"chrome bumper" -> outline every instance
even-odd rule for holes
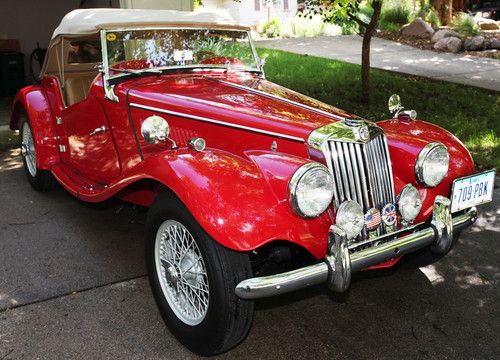
[[[327,282],[330,289],[337,292],[345,291],[349,286],[352,273],[389,260],[399,256],[413,252],[429,245],[435,254],[447,254],[453,242],[453,233],[473,224],[477,218],[477,211],[475,207],[469,209],[466,213],[453,217],[450,212],[451,202],[447,197],[438,196],[435,200],[432,220],[429,227],[421,229],[403,237],[375,246],[349,254],[348,243],[345,233],[339,226],[332,226],[329,236],[328,254],[323,261],[306,267],[275,275],[253,278],[242,281],[236,286],[235,291],[238,297],[245,299],[257,299],[291,292],[306,287]]]

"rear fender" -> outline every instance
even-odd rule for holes
[[[20,90],[16,95],[14,99],[10,123],[11,130],[19,130],[20,115],[23,110],[25,111],[31,127],[34,140],[37,157],[37,168],[49,170],[55,164],[60,163],[60,157],[58,149],[58,140],[55,132],[51,109],[48,101],[43,90],[40,86],[29,86]]]
[[[169,151],[146,159],[135,167],[133,178],[150,178],[162,183],[176,194],[208,234],[225,247],[240,251],[250,251],[276,240],[284,240],[293,242],[303,247],[318,259],[323,257],[326,251],[328,230],[332,222],[326,213],[315,219],[302,219],[291,211],[287,198],[288,181],[294,171],[308,160],[261,152],[247,153],[248,158],[242,158],[226,152],[207,148],[204,152],[197,152],[187,149],[180,149],[174,152]]]

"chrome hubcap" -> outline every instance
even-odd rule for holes
[[[36,163],[36,155],[33,137],[29,124],[25,122],[22,129],[22,136],[21,153],[25,160],[27,168],[31,176],[35,177],[37,172]]]
[[[179,222],[172,220],[167,220],[161,224],[156,235],[155,248],[155,262],[158,277],[163,294],[173,312],[180,320],[189,325],[193,326],[202,322],[207,313],[209,300],[209,289],[206,268],[200,251],[190,232]]]

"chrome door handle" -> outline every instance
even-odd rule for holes
[[[97,135],[95,134],[103,133],[107,130],[105,126],[104,125],[102,126],[97,128],[93,130],[90,134],[90,136]]]

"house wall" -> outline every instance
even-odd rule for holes
[[[193,0],[120,0],[120,7],[128,9],[155,9],[174,10],[193,11]]]
[[[233,18],[237,22],[246,25],[256,26],[273,17],[280,19],[282,23],[286,22],[292,18],[297,12],[297,0],[288,0],[288,10],[284,10],[284,0],[278,0],[268,8],[265,1],[261,0],[242,0],[239,2],[232,0],[203,0],[203,6],[207,9],[214,8],[223,11],[227,11]],[[260,1],[260,9],[256,10],[256,1]]]
[[[0,0],[0,38],[20,39],[21,52],[25,53],[25,74],[28,81],[32,78],[29,75],[29,58],[31,53],[36,47],[38,42],[43,49],[47,47],[53,32],[64,15],[72,10],[79,8],[81,0],[52,0],[48,1],[32,0],[20,0],[14,1]],[[83,7],[87,8],[104,7],[119,7],[119,0],[86,0]]]
[[[29,73],[29,60],[31,52],[37,47],[37,41],[43,49],[47,47],[53,32],[64,15],[73,10],[79,8],[81,0],[0,0],[0,38],[20,39],[21,50],[25,55],[25,72],[27,83],[31,83],[31,77]],[[152,8],[163,9],[192,10],[192,0],[84,0],[82,8],[119,8],[122,1],[123,7],[136,8]]]

